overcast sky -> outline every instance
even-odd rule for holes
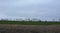
[[[60,18],[60,0],[0,0],[0,18],[35,18],[45,20],[58,19]]]

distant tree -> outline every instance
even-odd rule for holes
[[[7,19],[1,19],[0,21],[10,21]]]
[[[47,22],[47,20],[44,21]]]
[[[40,22],[41,22],[41,20],[37,20]]]
[[[30,21],[32,20],[29,18],[25,20]]]

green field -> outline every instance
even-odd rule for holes
[[[0,21],[0,24],[15,24],[26,25],[51,25],[56,24],[60,24],[60,22],[55,22],[57,21],[53,22],[55,21]]]

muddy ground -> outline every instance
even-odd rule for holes
[[[60,25],[14,25],[4,24],[0,24],[0,33],[60,33]]]

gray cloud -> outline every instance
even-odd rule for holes
[[[12,17],[17,18],[21,17],[24,18],[39,18],[44,19],[48,18],[49,20],[54,18],[57,19],[55,18],[60,18],[59,14],[60,16],[60,1],[59,3],[60,0],[0,0],[0,18],[8,18],[6,17],[10,18],[14,18]]]

